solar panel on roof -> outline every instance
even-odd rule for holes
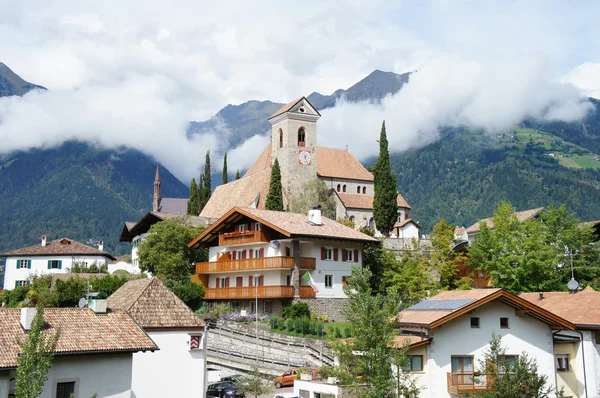
[[[460,308],[476,300],[470,297],[469,299],[442,300],[426,300],[412,306],[407,309],[407,311],[413,310],[416,311],[424,311],[431,310],[429,311],[444,310],[455,310]]]

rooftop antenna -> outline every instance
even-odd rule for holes
[[[570,256],[571,264],[571,272],[572,276],[570,280],[567,284],[567,287],[574,293],[579,287],[579,283],[575,280],[574,276],[573,257],[573,253],[568,246],[565,246],[565,254],[569,255]]]

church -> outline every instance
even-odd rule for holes
[[[262,153],[242,178],[217,187],[199,216],[214,219],[221,217],[234,207],[264,209],[270,183],[272,165],[276,158],[280,164],[284,203],[285,207],[301,192],[304,184],[317,177],[330,189],[336,203],[336,218],[343,218],[354,222],[357,227],[364,225],[374,229],[373,209],[374,181],[373,175],[346,149],[327,148],[317,146],[317,123],[321,115],[304,96],[285,105],[268,118],[272,126],[271,141]],[[410,218],[411,208],[399,192],[397,197],[398,209],[398,224],[404,225]]]

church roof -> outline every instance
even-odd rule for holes
[[[373,209],[373,201],[374,197],[369,195],[352,194],[348,194],[336,192],[341,201],[345,208],[350,209]],[[411,208],[399,192],[397,198],[397,203],[399,208]]]
[[[301,101],[304,100],[316,111],[319,116],[320,116],[320,114],[305,96],[298,98],[284,105],[272,115],[268,118],[269,120],[273,118],[289,111],[297,104]]]
[[[322,177],[327,177],[347,179],[358,180],[373,181],[373,176],[348,150],[322,147],[317,147],[317,174]]]
[[[266,169],[270,169],[271,165],[272,157],[272,143],[269,143],[265,149],[253,164],[244,175],[244,178],[265,170]]]
[[[187,208],[188,198],[160,198],[158,212],[164,213],[173,214],[185,215],[187,212]]]

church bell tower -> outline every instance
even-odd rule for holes
[[[157,162],[156,169],[156,173],[154,183],[154,191],[153,208],[153,212],[159,212],[159,207],[161,198],[160,193],[160,187],[161,183],[160,180],[159,165]]]

